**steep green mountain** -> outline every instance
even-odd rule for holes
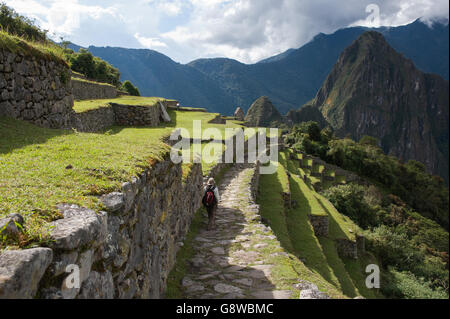
[[[296,109],[313,98],[333,66],[342,51],[368,28],[354,27],[339,30],[329,35],[319,34],[312,41],[297,49],[293,49],[255,64],[244,64],[234,60],[222,58],[197,60],[185,65],[180,64],[157,52],[150,50],[90,47],[92,53],[119,68],[122,74],[121,80],[129,80],[138,87],[143,95],[160,95],[176,98],[184,105],[200,106],[231,116],[238,105],[247,110],[253,101],[260,96],[268,96],[284,115],[291,109]],[[448,24],[435,23],[431,28],[419,21],[405,26],[376,29],[386,37],[388,42],[395,49],[414,61],[418,68],[426,72],[436,73],[448,79],[449,34]]]
[[[364,33],[343,52],[311,104],[319,110],[338,135],[342,137],[349,135],[353,140],[359,140],[366,135],[376,137],[379,141],[384,152],[395,156],[402,160],[414,159],[423,163],[430,172],[441,175],[448,182],[449,112],[449,83],[437,75],[424,73],[418,70],[411,61],[395,51],[385,40],[381,33],[370,31]]]
[[[263,96],[259,98],[252,104],[245,117],[245,121],[251,126],[258,127],[268,127],[273,122],[282,122],[283,118],[276,108],[273,105],[267,96]]]

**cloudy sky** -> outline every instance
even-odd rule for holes
[[[341,28],[353,25],[383,26],[395,26],[409,23],[419,18],[426,22],[449,17],[449,0],[130,0],[126,1],[110,0],[1,0],[21,14],[34,19],[38,25],[47,30],[54,39],[59,40],[61,36],[65,39],[82,46],[117,46],[131,48],[147,48],[162,52],[178,62],[185,63],[201,57],[229,57],[245,63],[253,63],[282,52],[290,48],[297,48],[309,41],[318,32],[329,33]]]

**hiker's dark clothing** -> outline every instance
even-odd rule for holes
[[[208,229],[210,230],[215,227],[215,215],[217,208],[218,202],[220,201],[220,197],[218,189],[216,186],[214,186],[208,185],[204,187],[204,198],[207,192],[212,190],[214,194],[215,200],[214,204],[210,206],[205,205],[206,209],[208,213],[208,220],[209,218]]]

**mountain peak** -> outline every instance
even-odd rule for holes
[[[245,120],[252,126],[258,126],[265,127],[270,126],[271,123],[275,121],[282,121],[282,117],[278,110],[275,108],[270,100],[267,96],[261,96],[252,104],[247,113]]]
[[[350,135],[356,141],[367,135],[378,138],[382,148],[387,154],[392,154],[403,160],[415,159],[425,164],[429,171],[440,174],[448,181],[448,82],[437,75],[426,74],[418,70],[411,61],[393,49],[385,40],[382,34],[370,30],[360,35],[341,55],[311,104],[320,110],[325,119],[334,129],[338,136]]]

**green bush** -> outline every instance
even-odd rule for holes
[[[131,96],[140,96],[140,93],[137,87],[136,87],[128,80],[126,80],[122,85],[121,89],[124,91],[128,92]]]
[[[381,184],[389,192],[400,197],[405,202],[412,207],[422,215],[435,221],[447,229],[449,225],[449,197],[448,189],[444,184],[442,178],[428,174],[425,170],[424,165],[416,161],[410,161],[405,164],[400,163],[398,159],[394,157],[385,155],[380,148],[367,141],[363,144],[355,142],[349,139],[336,139],[329,142],[329,148],[324,159],[329,162],[348,170],[356,172],[358,175],[367,177]]]
[[[30,19],[20,15],[13,9],[7,6],[3,3],[0,3],[0,26],[3,30],[8,32],[8,33],[22,37],[30,41],[45,42],[47,41],[47,36],[46,38],[47,31],[42,31],[39,27],[35,26],[34,21]]]
[[[329,188],[322,193],[336,208],[339,212],[349,217],[361,227],[365,229],[375,226],[379,224],[378,217],[375,209],[369,206],[364,199],[365,192],[365,188],[362,186],[354,184],[350,184],[346,185],[341,185]]]
[[[404,271],[398,271],[393,268],[390,268],[387,273],[382,276],[381,286],[381,290],[384,296],[392,298],[413,299],[448,299],[448,294],[441,288],[433,289],[432,284],[422,278],[416,276],[410,272]]]
[[[92,55],[92,53],[85,49],[82,48],[76,53],[69,49],[66,49],[67,57],[70,63],[71,69],[84,75],[89,79],[92,80],[111,84],[117,87],[120,85],[120,74],[117,68],[114,67],[105,61],[99,58]]]

